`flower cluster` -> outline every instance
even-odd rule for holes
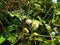
[[[27,19],[26,22],[26,24],[31,24],[32,27],[36,29],[39,27],[39,22],[37,20],[33,20],[33,22],[31,19]]]

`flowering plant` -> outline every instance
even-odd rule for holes
[[[59,8],[60,4],[59,5],[60,2],[59,0],[8,0],[10,1],[6,0],[1,0],[0,3],[0,45],[59,45],[60,43],[60,6]]]

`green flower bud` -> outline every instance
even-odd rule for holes
[[[29,33],[29,30],[26,28],[23,29],[25,33]]]
[[[39,36],[39,34],[35,32],[32,34],[35,36]]]
[[[38,28],[39,26],[40,25],[36,22],[33,22],[32,25],[33,28]]]
[[[54,27],[53,30],[57,30],[57,27]]]
[[[51,30],[51,27],[47,24],[45,24],[45,26],[47,30]]]
[[[33,20],[32,25],[33,28],[36,29],[39,27],[39,21],[35,20]]]

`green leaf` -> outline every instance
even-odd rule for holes
[[[2,44],[5,40],[6,39],[2,36],[0,36],[0,44]]]
[[[14,27],[11,25],[10,24],[7,28],[8,31],[10,31],[14,30]]]
[[[27,45],[27,43],[22,43],[19,45]]]
[[[56,20],[52,19],[52,23],[56,22],[54,21]]]
[[[12,43],[15,43],[16,39],[16,37],[14,36],[10,36],[10,38],[9,36],[7,40]]]
[[[41,37],[37,38],[33,38],[37,41],[43,41]]]
[[[53,25],[60,27],[60,24],[53,23],[55,24]]]
[[[60,11],[57,11],[56,15],[60,15]]]
[[[15,17],[20,17],[19,14],[19,10],[14,10],[16,11],[9,12],[10,16],[12,17],[17,16]]]

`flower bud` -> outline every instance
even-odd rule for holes
[[[56,34],[53,30],[51,33],[52,36],[55,36]]]
[[[58,32],[59,31],[55,30],[55,33],[58,34]]]
[[[44,25],[46,22],[47,21],[43,21]]]
[[[26,22],[26,24],[31,24],[32,22],[32,20],[31,19],[27,19]]]
[[[40,5],[38,4],[34,4],[35,6],[40,7]]]
[[[58,34],[57,27],[54,27],[53,30],[54,30],[56,34]]]
[[[53,30],[57,30],[57,27],[54,27]]]
[[[29,30],[26,28],[22,29],[26,32],[24,33],[29,33]]]
[[[39,34],[35,32],[33,34],[34,36],[38,36]]]
[[[51,30],[51,27],[47,24],[45,24],[45,26],[47,30]]]
[[[39,26],[38,22],[33,22],[32,25],[32,27],[36,29],[36,28],[40,27]]]

